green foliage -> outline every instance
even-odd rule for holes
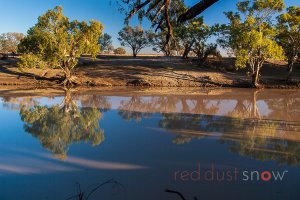
[[[122,55],[126,54],[126,50],[124,48],[120,47],[114,50],[114,52],[115,54]]]
[[[259,79],[259,72],[264,63],[268,59],[280,60],[284,59],[283,51],[282,47],[277,44],[275,40],[277,30],[272,26],[271,22],[273,14],[280,11],[284,8],[283,0],[267,0],[263,1],[259,0],[254,0],[251,4],[250,1],[242,1],[237,4],[238,10],[236,13],[230,12],[225,13],[230,22],[228,25],[223,25],[222,28],[224,37],[219,41],[223,46],[228,47],[233,51],[237,59],[236,64],[237,69],[244,68],[249,66],[253,74],[253,85],[257,87]],[[243,13],[244,17],[240,17]]]
[[[288,60],[288,62],[289,74],[288,79],[292,71],[294,63],[296,60],[300,51],[300,7],[297,7],[293,6],[288,8],[287,7],[287,12],[277,17],[277,26],[279,33],[277,37],[277,40],[279,43],[283,48],[286,56]]]
[[[141,26],[137,26],[134,28],[133,28],[130,26],[126,26],[117,34],[119,34],[119,38],[118,38],[122,46],[128,47],[132,49],[133,53],[133,56],[136,57],[139,52],[144,48],[150,46],[153,40],[154,36],[154,34],[149,30],[144,31]]]
[[[174,55],[177,50],[176,45],[176,41],[172,40],[168,42],[167,43],[166,36],[167,32],[160,32],[156,34],[155,35],[152,41],[152,50],[159,53],[160,52],[161,52],[166,56],[170,56]]]
[[[211,35],[210,31],[210,27],[208,25],[204,24],[203,19],[204,18],[200,17],[188,22],[190,23],[183,24],[177,27],[174,31],[177,38],[179,38],[179,41],[184,44],[185,43],[190,43],[198,39],[199,41],[205,40]]]
[[[112,38],[109,34],[105,33],[99,38],[99,43],[101,47],[101,51],[104,52],[104,51],[108,51],[110,50],[110,46],[112,46]]]
[[[183,58],[187,58],[190,52],[196,44],[196,41],[198,46],[200,42],[202,45],[209,35],[209,26],[205,25],[203,22],[203,18],[201,17],[193,20],[187,23],[183,24],[174,29],[176,39],[180,49],[183,56]]]
[[[79,57],[83,54],[91,54],[94,59],[100,50],[100,47],[98,41],[102,33],[103,27],[101,23],[93,20],[88,23],[84,21],[80,22],[76,20],[70,21],[67,17],[63,15],[62,8],[58,6],[51,10],[49,10],[43,15],[38,18],[38,22],[34,27],[30,28],[25,39],[23,39],[19,45],[20,52],[27,54],[22,58],[23,62],[19,63],[19,67],[24,68],[45,67],[35,64],[37,59],[44,63],[46,63],[47,67],[56,68],[61,68],[64,73],[65,73],[66,79],[65,83],[72,83],[72,73],[78,62]]]
[[[102,116],[101,112],[95,108],[84,108],[78,109],[74,102],[66,101],[63,107],[56,105],[49,107],[36,105],[33,107],[29,107],[23,106],[20,111],[21,118],[25,123],[25,130],[33,136],[38,138],[43,146],[53,153],[61,158],[65,159],[70,145],[75,142],[90,142],[94,145],[99,145],[104,139],[104,131],[99,126],[99,120],[101,120]]]
[[[241,41],[243,48],[238,48],[236,52],[236,58],[237,56],[236,65],[237,68],[243,68],[249,64],[251,68],[252,72],[255,72],[257,67],[261,67],[267,59],[275,59],[280,60],[284,59],[282,47],[277,44],[274,39],[275,30],[269,29],[267,28],[260,32],[256,30],[252,30],[248,32],[243,32],[241,36],[244,39]]]
[[[165,6],[163,2],[152,1],[149,6],[154,9],[149,10],[144,16],[149,19],[152,23],[152,27],[156,27],[155,30],[156,34],[152,41],[153,43],[153,50],[157,52],[163,52],[166,56],[177,55],[179,48],[177,43],[178,37],[177,39],[176,35],[173,30],[173,27],[177,27],[177,20],[180,15],[187,11],[186,7],[183,0],[171,0],[168,9],[168,20],[166,20],[165,10],[164,12]],[[178,28],[174,28],[175,30]]]
[[[15,33],[11,32],[13,33],[4,33],[0,35],[0,53],[17,53],[17,48],[20,42],[24,37],[25,36],[21,33]]]
[[[39,68],[44,69],[47,65],[47,63],[39,59],[39,57],[35,55],[27,54],[25,54],[21,56],[19,62],[17,64],[18,68],[22,71],[23,71],[29,68]]]
[[[169,41],[175,39],[173,33],[173,27],[175,27],[179,24],[183,23],[196,17],[205,10],[219,0],[203,0],[199,1],[189,8],[187,6],[186,1],[182,0],[147,0],[143,1],[139,0],[116,0],[121,4],[120,10],[125,12],[126,16],[125,21],[128,25],[128,21],[136,14],[141,21],[145,17],[149,20],[153,27],[155,27],[156,31],[159,30],[164,33],[166,37],[165,39],[166,43],[164,44],[170,46]],[[125,3],[125,6],[121,5]]]
[[[203,43],[199,43],[194,47],[193,52],[197,55],[198,59],[198,64],[202,66],[208,57],[209,56],[214,56],[218,58],[220,58],[222,57],[220,52],[217,47],[217,44],[209,43],[210,44]]]
[[[194,52],[198,58],[198,62],[201,66],[203,64],[209,55],[213,55],[220,56],[220,54],[218,50],[217,49],[217,45],[215,44],[211,44],[207,43],[207,40],[213,35],[215,35],[215,26],[211,27],[205,24],[204,25],[203,18],[201,17],[194,19],[187,23],[177,27],[175,30],[175,35],[179,45],[182,50],[182,52],[183,58],[187,58],[190,51]]]

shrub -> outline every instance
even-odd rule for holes
[[[115,48],[114,53],[117,55],[122,55],[126,54],[126,50],[124,48],[120,47],[116,49]]]

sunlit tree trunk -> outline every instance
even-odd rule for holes
[[[259,118],[260,116],[259,108],[257,106],[257,97],[259,92],[260,91],[257,90],[253,91],[252,100],[253,107],[252,110],[252,117],[255,118]]]
[[[260,77],[260,71],[263,65],[264,61],[264,60],[255,59],[255,60],[250,63],[250,65],[252,72],[252,86],[255,88],[259,88],[260,84],[259,85]]]
[[[287,81],[290,81],[292,76],[293,68],[295,60],[294,57],[293,58],[289,58],[288,61],[288,70]]]
[[[73,71],[74,67],[71,67],[67,64],[69,63],[64,63],[62,68],[61,66],[61,68],[64,74],[65,75],[64,80],[61,84],[67,87],[73,86],[76,82],[77,77],[75,76],[74,75]]]
[[[73,118],[77,117],[76,111],[77,113],[78,108],[76,104],[77,103],[73,101],[72,94],[72,89],[68,88],[64,88],[65,94],[65,96],[63,102],[63,109],[65,113],[69,113],[73,115],[72,116]]]
[[[259,88],[259,71],[257,68],[252,76],[252,83],[253,87],[257,88],[258,86]]]

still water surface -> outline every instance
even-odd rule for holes
[[[50,93],[44,96],[34,92],[0,92],[0,200],[8,200],[79,199],[78,195],[81,191],[86,199],[119,199],[133,200],[138,199],[149,200],[158,199],[175,200],[181,198],[176,194],[165,191],[170,190],[182,193],[186,199],[266,199],[300,199],[300,90],[266,90],[258,91],[246,89],[228,89],[224,90],[182,92],[178,91],[171,94],[156,92],[149,93],[139,91],[121,92],[112,90],[108,92],[98,91],[77,92],[71,91]]]

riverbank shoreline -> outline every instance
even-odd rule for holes
[[[291,95],[296,93],[300,91],[298,88],[294,89],[281,89],[275,88],[265,89],[243,88],[207,88],[185,87],[118,87],[99,87],[101,88],[93,87],[74,87],[69,89],[61,87],[55,87],[44,89],[46,88],[33,87],[7,86],[4,87],[0,85],[0,97],[5,98],[32,97],[45,97],[64,96],[67,94],[71,94],[75,96],[85,94],[89,95],[112,96],[145,96],[143,97],[152,96],[163,96],[165,97],[174,95],[183,97],[190,96],[215,96],[224,97],[229,96],[234,94],[235,95],[243,97],[248,96],[253,96],[254,94],[265,93],[266,99],[268,95],[277,94],[281,94],[281,91],[289,92]]]
[[[252,88],[251,77],[247,74],[245,70],[240,71],[230,70],[234,68],[234,62],[232,58],[224,58],[221,60],[209,60],[204,67],[200,67],[191,60],[185,60],[175,57],[169,58],[158,56],[143,56],[136,58],[125,56],[109,56],[98,56],[94,62],[87,57],[81,58],[75,72],[77,78],[75,86],[86,87],[154,87],[167,88],[171,87],[186,88],[190,87],[201,88]],[[10,59],[0,61],[0,83],[1,87],[6,87],[13,86],[27,88],[33,87],[40,88],[54,88],[58,87],[60,82],[63,78],[62,72],[58,69],[30,69],[25,71],[21,71],[16,67],[18,58],[8,58]],[[261,75],[261,88],[293,89],[300,88],[300,67],[296,65],[292,81],[286,82],[285,78],[287,73],[285,65],[281,63],[277,64],[269,63],[263,67]]]

